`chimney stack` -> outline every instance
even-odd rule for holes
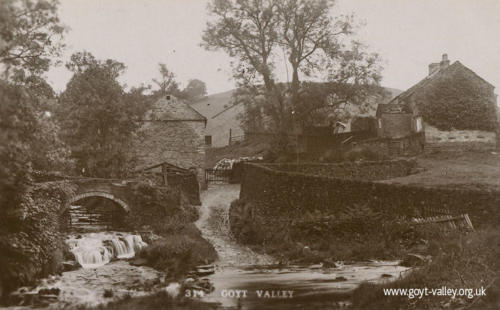
[[[442,59],[441,62],[437,63],[433,63],[429,64],[428,69],[429,67],[429,76],[440,70],[445,68],[449,66],[450,62],[448,59],[448,55],[446,53],[442,55]]]
[[[440,63],[440,69],[443,69],[449,66],[450,62],[448,59],[448,55],[446,53],[442,55],[442,61]]]

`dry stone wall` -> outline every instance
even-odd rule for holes
[[[425,124],[425,131],[426,147],[431,150],[443,150],[460,148],[466,150],[482,150],[495,148],[496,144],[496,133],[487,131],[475,130],[460,130],[442,131],[428,124]]]
[[[295,227],[305,218],[319,216],[319,223],[342,217],[346,211],[364,214],[369,213],[378,214],[395,221],[402,219],[408,220],[413,217],[430,216],[445,210],[454,214],[468,213],[475,227],[493,226],[500,224],[500,214],[497,209],[500,204],[500,192],[493,190],[434,188],[427,188],[416,186],[380,183],[357,179],[327,177],[287,171],[279,171],[259,164],[245,164],[241,188],[239,203],[231,207],[231,226],[238,231],[243,228],[249,236],[257,236],[266,242],[280,242],[275,238],[286,240],[300,233]],[[332,232],[326,231],[324,235],[317,238],[327,238]],[[232,224],[237,223],[245,223],[236,227]]]

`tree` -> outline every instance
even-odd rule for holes
[[[39,98],[45,101],[56,98],[56,95],[53,89],[44,79],[40,77],[35,75],[31,75],[26,78],[23,83],[30,91],[34,95]]]
[[[60,23],[57,13],[58,4],[58,0],[5,0],[0,2],[0,68],[5,79],[15,79],[22,80],[27,73],[37,75],[48,70],[49,66],[53,64],[55,56],[59,56],[64,45],[61,42],[65,29]]]
[[[355,30],[352,16],[331,17],[334,6],[334,0],[255,0],[250,2],[241,0],[213,0],[208,8],[214,20],[208,23],[203,36],[203,46],[209,50],[223,50],[235,59],[234,71],[240,87],[253,88],[254,96],[262,95],[266,97],[264,106],[257,109],[264,112],[271,122],[270,130],[286,134],[295,124],[311,121],[310,115],[315,110],[326,107],[332,108],[354,98],[358,99],[364,95],[368,85],[376,85],[380,79],[378,61],[378,55],[364,52],[364,46],[356,42],[347,42]],[[292,70],[292,82],[285,84],[275,83],[276,67],[283,53]],[[321,98],[310,92],[311,88],[301,82],[301,76],[309,77],[320,74],[322,82],[327,82],[322,88]],[[316,99],[316,107],[307,107],[313,98]],[[355,100],[351,104],[358,104],[359,100]]]
[[[75,53],[66,67],[73,69],[74,74],[60,98],[61,103],[58,115],[61,120],[64,138],[70,147],[78,168],[87,175],[99,177],[118,177],[124,175],[133,165],[128,151],[134,132],[138,126],[138,110],[136,105],[126,98],[123,88],[116,79],[125,69],[124,64],[109,59],[105,61],[96,60],[90,53]]]
[[[182,96],[180,91],[179,86],[175,79],[175,74],[169,70],[165,64],[161,63],[159,65],[160,79],[153,79],[153,82],[157,85],[159,89],[155,91],[155,96],[164,96],[168,94],[171,94],[178,97]]]
[[[202,39],[202,45],[208,50],[223,50],[237,61],[234,68],[234,76],[242,87],[249,87],[253,84],[264,84],[264,92],[270,106],[277,108],[279,112],[274,115],[275,126],[280,128],[281,117],[284,113],[284,102],[282,94],[276,89],[273,77],[273,62],[272,53],[278,42],[278,31],[279,21],[277,13],[277,0],[242,1],[222,0],[213,0],[208,7],[210,14],[215,17],[215,21],[207,23]]]
[[[203,97],[207,94],[206,84],[202,81],[197,79],[191,79],[186,87],[183,91],[184,96],[190,101],[194,101],[199,99]]]
[[[2,211],[17,206],[26,185],[30,181],[31,165],[30,154],[32,150],[30,146],[34,139],[34,133],[36,129],[36,119],[31,105],[31,101],[26,91],[19,87],[0,80],[0,117],[0,141],[2,142],[0,146],[0,204]]]

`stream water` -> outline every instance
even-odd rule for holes
[[[239,185],[217,185],[202,193],[202,205],[199,219],[196,224],[204,237],[213,244],[218,253],[219,259],[213,266],[214,274],[203,277],[213,284],[214,291],[207,293],[191,289],[179,293],[210,303],[217,303],[221,309],[264,309],[268,308],[291,309],[304,309],[314,305],[339,307],[346,304],[348,297],[347,293],[363,282],[379,283],[393,280],[403,275],[407,268],[399,266],[397,262],[372,261],[353,264],[343,264],[339,262],[333,268],[324,268],[320,265],[312,266],[278,266],[272,257],[256,253],[247,247],[237,243],[232,237],[229,228],[228,212],[230,203],[239,196]],[[75,259],[76,269],[44,279],[36,288],[20,288],[17,293],[26,303],[11,309],[25,309],[40,305],[55,309],[68,307],[95,306],[128,296],[143,296],[165,289],[164,274],[149,267],[132,265],[126,260],[134,257],[136,252],[147,245],[139,236],[128,232],[95,232],[68,236],[66,242]],[[38,304],[26,298],[32,295],[37,300]]]
[[[247,247],[239,244],[232,238],[228,226],[228,211],[230,203],[239,196],[239,185],[218,185],[210,188],[202,194],[202,206],[199,220],[196,224],[201,231],[204,237],[212,243],[218,252],[219,259],[215,264],[215,273],[206,277],[213,283],[215,290],[209,294],[200,294],[203,301],[218,303],[224,308],[253,309],[277,308],[282,309],[307,309],[312,305],[340,307],[349,303],[347,294],[363,282],[380,283],[394,280],[402,276],[409,268],[399,266],[399,261],[376,261],[345,264],[338,262],[335,267],[325,269],[322,265],[304,266],[293,266],[279,267],[271,257],[256,253]],[[193,296],[197,292],[187,292]]]
[[[29,288],[23,287],[14,292],[14,296],[19,296],[21,306],[9,307],[13,309],[23,309],[42,306],[46,306],[50,309],[57,309],[69,307],[76,307],[81,305],[90,306],[95,306],[128,296],[143,296],[158,290],[164,277],[163,273],[149,267],[131,265],[126,259],[134,257],[136,252],[147,245],[139,235],[123,232],[93,232],[67,236],[66,243],[74,256],[75,270],[64,272],[60,275],[43,279],[35,288]]]
[[[76,260],[84,269],[100,267],[108,263],[113,259],[125,259],[134,257],[136,252],[147,245],[144,241],[143,243],[141,236],[127,233],[115,232],[98,232],[96,233],[90,233],[82,235],[71,235],[66,241],[70,251],[74,254]]]

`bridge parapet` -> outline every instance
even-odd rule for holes
[[[82,199],[92,197],[99,197],[109,199],[117,204],[127,213],[131,211],[130,202],[132,199],[132,194],[131,187],[133,184],[138,182],[138,180],[101,179],[93,178],[71,178],[65,180],[69,181],[77,187],[73,195],[67,199],[61,211],[62,212],[66,211],[70,205]]]

